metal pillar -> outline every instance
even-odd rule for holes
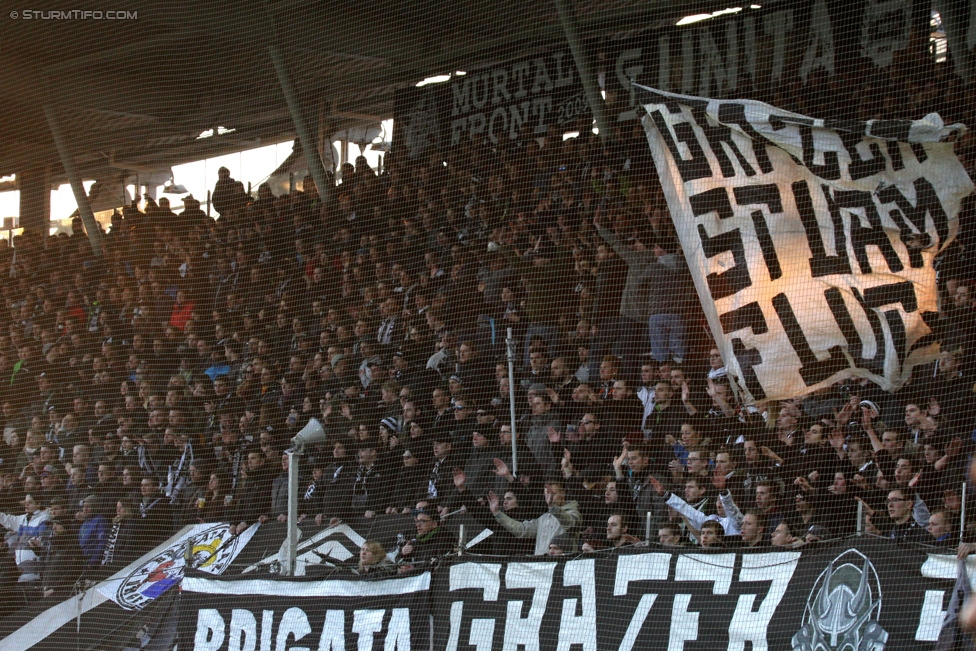
[[[282,568],[282,574],[288,576],[294,576],[297,568],[297,546],[299,537],[298,528],[298,501],[299,479],[299,465],[302,453],[294,450],[285,452],[288,459],[288,494],[287,535],[286,554]]]
[[[77,203],[80,215],[88,236],[93,253],[98,258],[102,258],[101,234],[88,200],[80,175],[61,130],[54,107],[45,105],[44,110],[53,138]]]
[[[283,57],[277,45],[273,42],[274,36],[272,36],[272,43],[267,47],[274,65],[281,89],[284,95],[312,177],[315,182],[318,195],[323,203],[331,203],[333,199],[334,189],[327,184],[325,173],[313,133],[308,124],[292,82],[291,76]]]
[[[49,232],[51,213],[50,199],[51,195],[50,179],[46,168],[36,168],[17,173],[17,180],[20,193],[19,204],[19,226],[28,229],[38,232],[45,237]]]
[[[512,451],[512,466],[511,471],[514,476],[518,477],[517,464],[516,416],[514,377],[514,349],[515,343],[513,337],[513,329],[509,327],[507,331],[506,345],[508,366],[510,410],[511,427],[512,439],[511,443]]]
[[[589,62],[579,37],[574,16],[567,0],[554,0],[557,10],[560,23],[568,43],[590,107],[599,131],[599,137],[604,141],[611,139],[608,122],[606,118],[605,105],[595,78],[590,69]]]
[[[962,542],[966,533],[966,511],[967,489],[967,482],[963,480],[961,488],[960,520],[960,542]]]

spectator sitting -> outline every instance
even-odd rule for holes
[[[683,539],[681,535],[680,529],[677,525],[670,523],[665,523],[658,528],[658,540],[659,544],[665,547],[683,547]]]
[[[91,495],[83,500],[82,509],[78,515],[82,520],[78,535],[80,548],[89,565],[100,565],[109,528],[108,520],[102,515],[95,511],[97,496]]]
[[[106,541],[100,566],[104,575],[108,575],[125,567],[135,560],[148,548],[144,522],[138,515],[138,511],[130,498],[124,497],[118,500],[116,508],[116,514],[106,536]]]
[[[614,513],[607,519],[606,532],[606,538],[609,544],[613,548],[618,548],[626,546],[640,544],[641,541],[636,537],[628,533],[628,524],[624,515],[619,513]]]
[[[707,521],[702,524],[702,528],[698,535],[699,542],[702,548],[721,548],[725,547],[725,536],[721,523],[714,521]]]
[[[782,520],[774,529],[770,538],[771,545],[775,548],[793,548],[798,541],[794,538],[788,524]]]
[[[955,549],[958,543],[957,528],[954,515],[946,510],[935,510],[930,516],[926,531],[934,538],[928,544],[939,547]]]
[[[354,571],[361,576],[373,578],[382,578],[396,574],[396,564],[388,558],[386,552],[383,547],[378,541],[372,540],[368,540],[363,545],[360,550],[358,563]]]
[[[929,543],[932,538],[925,529],[928,520],[923,521],[924,505],[917,499],[907,497],[902,489],[896,489],[889,492],[887,496],[887,512],[891,523],[875,523],[872,518],[872,523],[881,535],[892,540],[915,543]]]
[[[42,581],[42,596],[46,598],[53,597],[64,600],[70,596],[76,582],[83,572],[85,565],[85,558],[79,545],[78,540],[65,521],[56,518],[48,521],[51,533],[48,550],[44,562]]]
[[[416,535],[400,548],[398,555],[398,561],[400,565],[400,573],[411,571],[421,564],[427,563],[448,553],[454,548],[455,542],[447,531],[441,527],[440,515],[435,510],[421,509],[416,509],[414,515],[416,530]]]
[[[138,516],[143,520],[143,531],[146,536],[146,544],[151,547],[172,535],[174,528],[174,521],[172,505],[168,499],[160,490],[159,484],[155,479],[143,478],[140,484],[140,496],[138,506]]]
[[[741,543],[740,548],[744,550],[758,551],[764,549],[766,545],[766,520],[762,512],[756,509],[749,509],[742,517],[740,537]]]

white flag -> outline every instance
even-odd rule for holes
[[[907,382],[913,366],[930,361],[939,349],[929,324],[938,315],[934,259],[956,235],[960,201],[974,189],[948,138],[964,129],[961,125],[945,126],[937,114],[918,120],[826,121],[809,118],[754,101],[703,99],[636,87],[647,112],[643,122],[677,232],[718,348],[746,401],[797,397],[847,377],[868,377],[889,392]]]

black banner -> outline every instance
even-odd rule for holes
[[[682,26],[648,30],[631,37],[604,42],[598,48],[596,59],[605,62],[603,82],[611,126],[634,122],[643,113],[631,81],[667,91],[713,98],[753,98],[776,103],[776,89],[809,82],[812,76],[850,75],[890,65],[899,52],[909,47],[911,30],[928,35],[929,5],[911,0],[809,0],[768,5],[743,5],[741,11]],[[451,147],[478,133],[494,143],[544,135],[550,125],[568,131],[576,129],[578,117],[591,115],[570,51],[558,50],[453,78],[447,82],[398,91],[395,97],[394,148],[413,160],[436,147]],[[976,43],[976,27],[969,38]]]
[[[909,47],[911,29],[928,34],[928,11],[909,0],[807,0],[751,7],[744,4],[742,11],[687,25],[652,31],[610,43],[602,49],[608,63],[605,77],[610,124],[633,121],[642,115],[631,81],[662,90],[703,97],[760,99],[777,105],[777,89],[808,83],[812,76],[854,75],[873,67],[888,67],[898,52]]]
[[[200,651],[284,650],[301,648],[334,651],[380,649],[404,651],[429,647],[428,591],[431,579],[429,572],[405,577],[377,581],[361,580],[294,580],[259,578],[222,579],[200,574],[185,577],[182,585],[179,633],[180,647]]]
[[[642,115],[632,82],[670,92],[713,98],[754,98],[775,103],[775,89],[808,82],[813,74],[830,76],[890,65],[896,53],[908,47],[913,24],[927,34],[928,12],[916,10],[911,0],[817,0],[750,7],[744,4],[742,11],[691,24],[646,32],[634,37],[609,43],[601,54],[608,61],[605,79],[610,124],[632,121]]]
[[[478,134],[494,144],[526,138],[545,136],[550,127],[556,127],[561,132],[572,130],[580,116],[588,116],[590,112],[574,61],[568,50],[558,50],[455,77],[447,82],[399,91],[395,97],[394,148],[411,158],[421,156],[438,146],[449,147],[466,142]]]
[[[867,538],[804,551],[748,554],[712,552],[678,553],[633,550],[611,555],[594,554],[561,561],[553,558],[459,560],[435,573],[431,596],[434,619],[434,649],[441,651],[484,651],[526,648],[540,651],[630,649],[791,649],[810,651],[817,649],[931,649],[939,634],[954,584],[956,565],[953,557],[931,557],[884,540]]]
[[[791,551],[754,553],[697,549],[635,548],[570,557],[490,557],[471,554],[447,559],[430,571],[372,581],[340,571],[325,579],[283,578],[259,571],[220,577],[188,570],[179,593],[173,591],[134,614],[90,591],[55,605],[45,602],[1,623],[0,649],[75,647],[74,640],[89,640],[81,646],[123,647],[139,631],[171,641],[166,622],[176,619],[179,648],[198,651],[262,651],[266,650],[379,651],[434,649],[438,651],[584,651],[762,649],[883,651],[945,648],[935,642],[953,632],[955,599],[967,579],[953,554],[903,546],[883,538],[863,537]]]

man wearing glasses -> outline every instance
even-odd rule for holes
[[[441,527],[440,516],[435,509],[414,509],[413,513],[416,530],[416,536],[408,540],[399,550],[398,560],[401,564],[399,573],[405,573],[414,569],[419,564],[424,563],[453,551],[454,541],[450,533]]]
[[[919,513],[915,513],[916,500],[907,497],[902,489],[894,489],[889,492],[887,498],[887,508],[891,523],[889,527],[880,526],[883,535],[897,541],[916,543],[927,543],[931,541],[931,537],[917,518],[921,516],[924,509],[924,504],[920,503]]]

